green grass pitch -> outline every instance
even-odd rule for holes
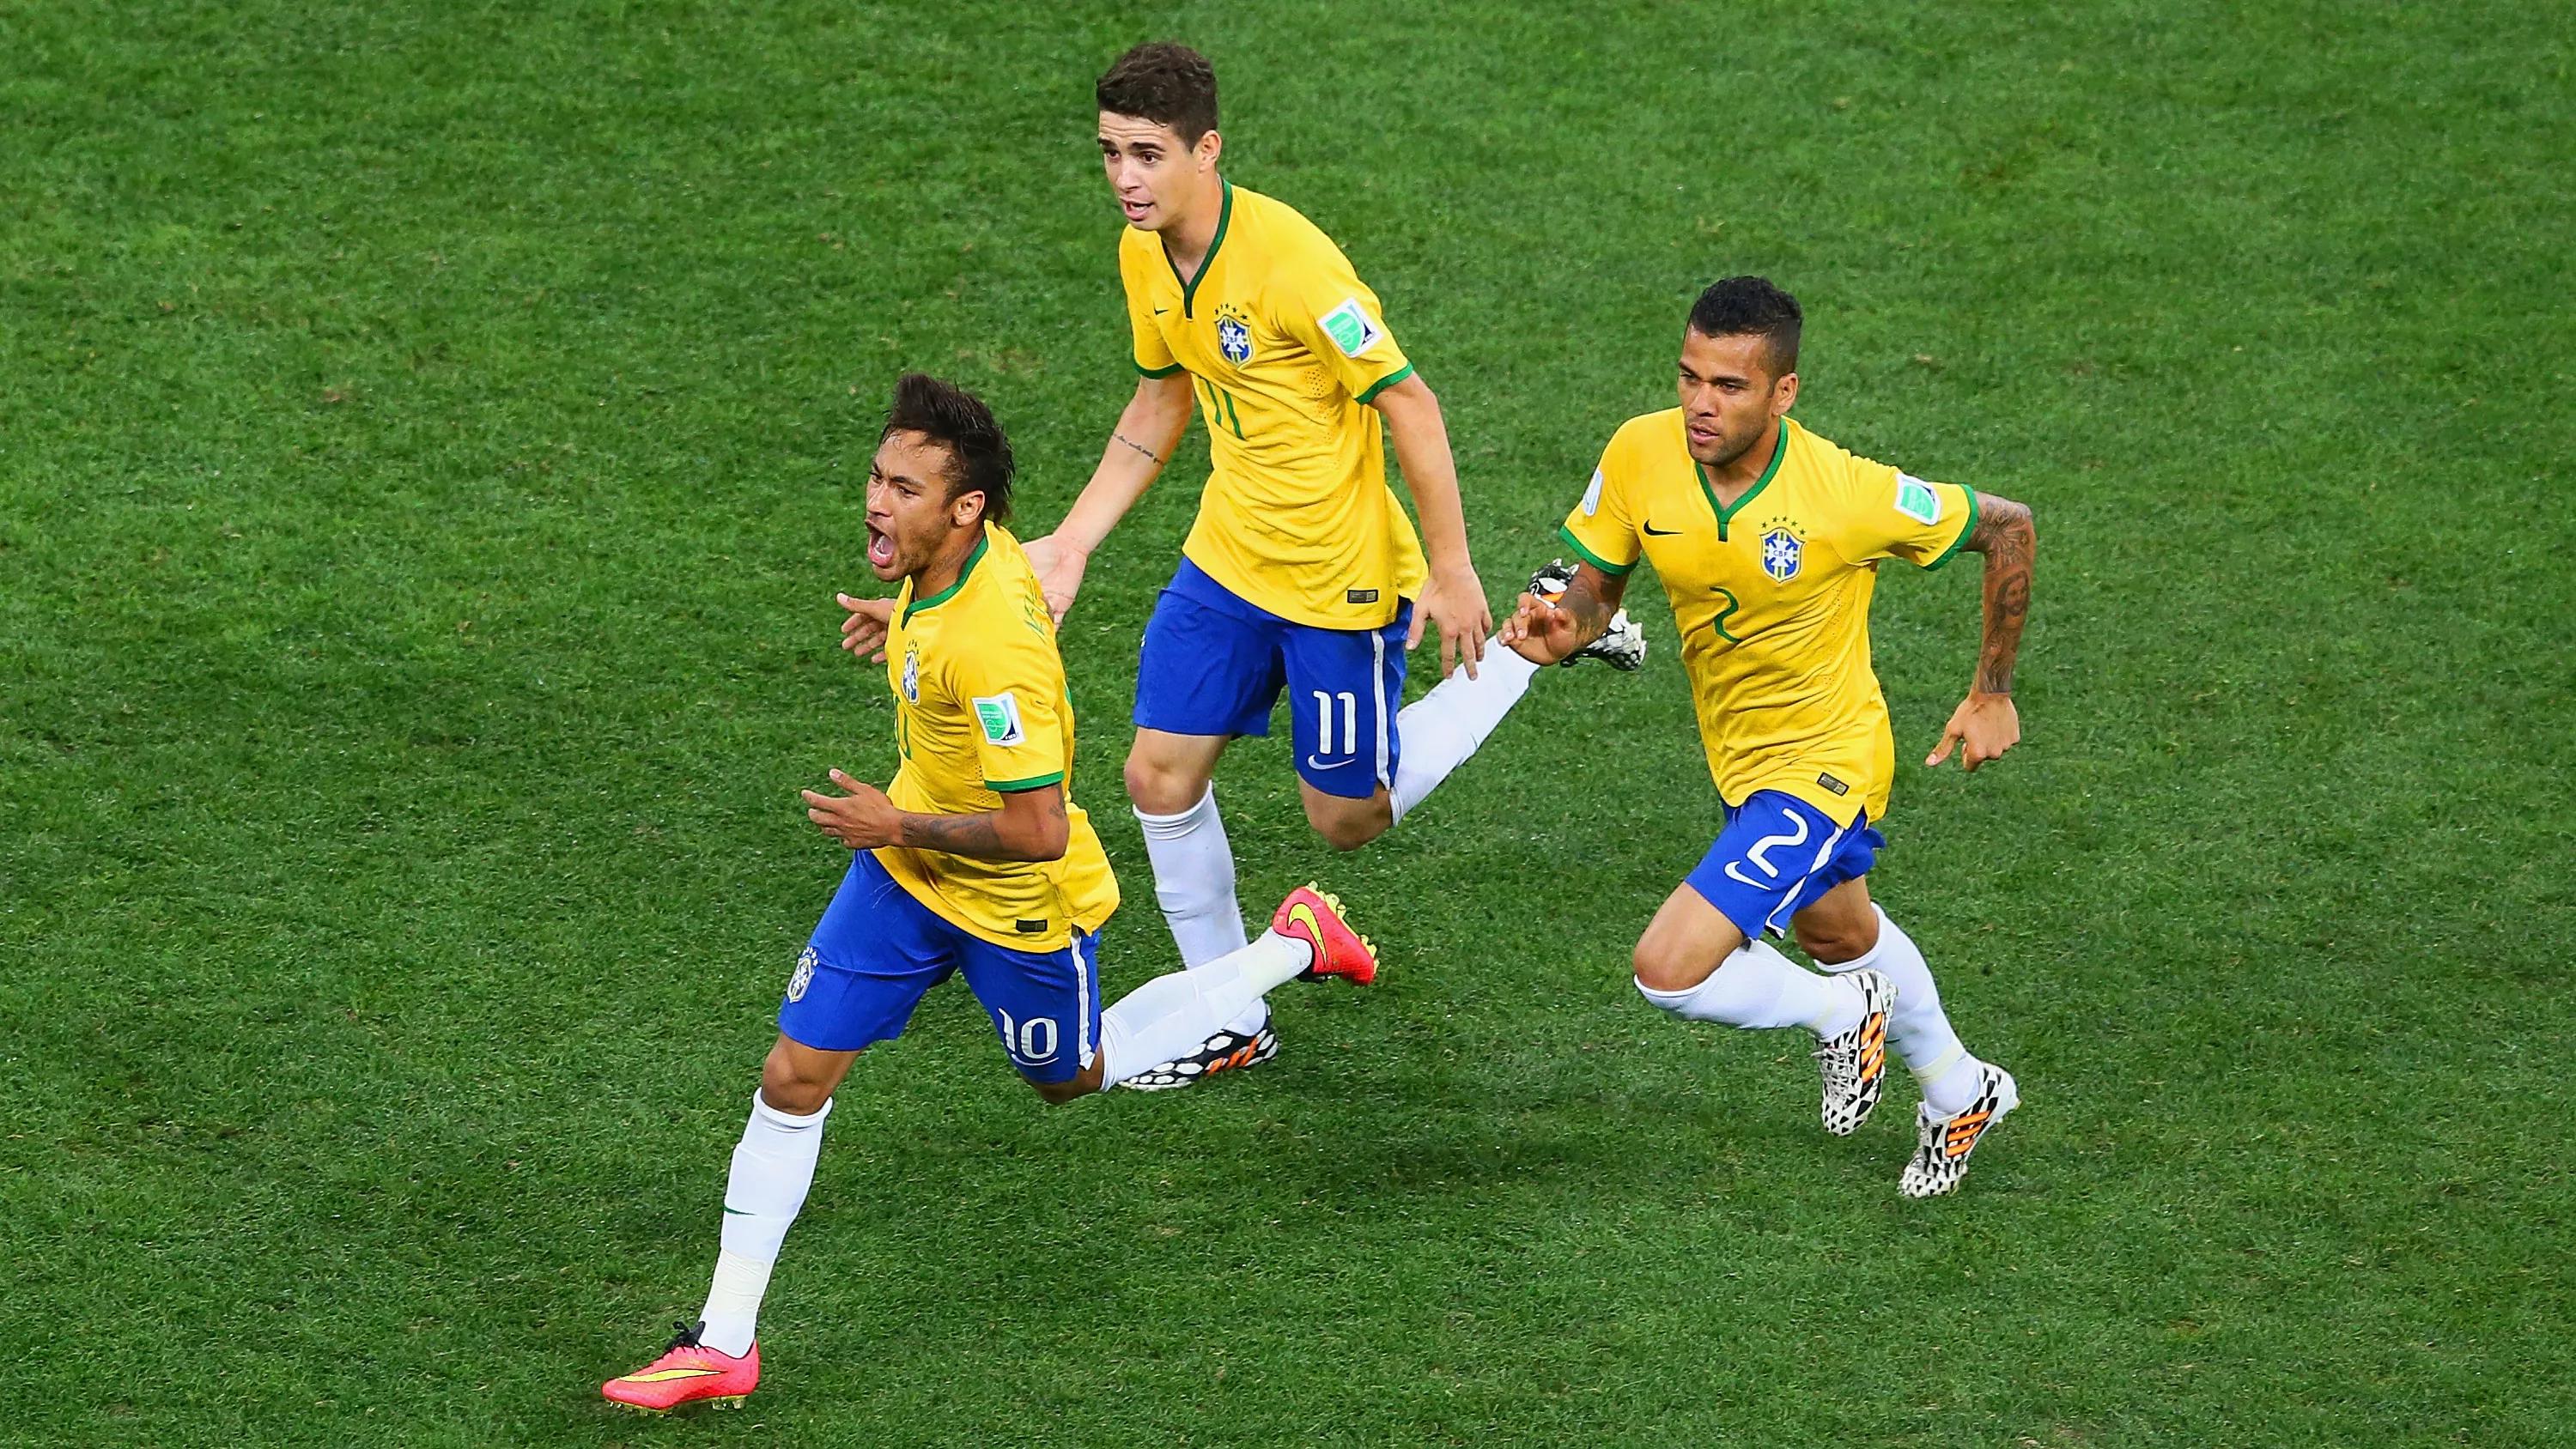
[[[2545,0],[1677,5],[153,4],[3,2],[0,41],[0,1062],[15,1093],[0,1151],[12,1370],[0,1438],[37,1445],[1274,1444],[2527,1445],[2576,1441],[2572,814],[2576,39]],[[1619,420],[1667,404],[1679,316],[1714,275],[1767,272],[1809,306],[1802,419],[1853,449],[2030,502],[2042,539],[2016,755],[1972,779],[1917,767],[1972,666],[1976,568],[1885,579],[1875,627],[1902,762],[1877,891],[1926,947],[1969,1042],[2015,1068],[2029,1100],[1954,1200],[1899,1202],[1911,1083],[1858,1138],[1824,1140],[1796,1042],[1676,1027],[1634,999],[1625,952],[1716,820],[1659,591],[1637,590],[1658,653],[1641,677],[1550,673],[1474,764],[1386,842],[1334,859],[1303,828],[1282,744],[1243,747],[1221,776],[1249,903],[1322,874],[1389,949],[1382,989],[1284,996],[1280,1062],[1207,1091],[1040,1108],[954,988],[852,1075],[763,1324],[771,1378],[745,1414],[658,1425],[606,1416],[594,1385],[648,1356],[705,1287],[723,1175],[785,973],[840,870],[793,796],[834,764],[882,781],[892,762],[883,682],[835,652],[833,590],[862,583],[857,486],[891,376],[919,366],[982,390],[1016,436],[1031,533],[1071,501],[1131,385],[1088,85],[1128,43],[1166,35],[1207,48],[1222,74],[1230,175],[1297,204],[1346,246],[1449,411],[1480,568],[1498,600],[1533,563]],[[1065,634],[1090,804],[1128,891],[1105,953],[1114,990],[1173,964],[1117,778],[1137,637],[1205,466],[1197,442],[1101,557]]]

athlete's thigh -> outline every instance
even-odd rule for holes
[[[783,1035],[816,1051],[853,1052],[900,1034],[924,993],[957,968],[956,956],[939,919],[886,873],[871,851],[860,851],[798,960],[776,1022]]]
[[[1283,646],[1291,732],[1299,776],[1318,792],[1348,799],[1369,799],[1394,780],[1400,745],[1395,724],[1407,671],[1404,644],[1412,605],[1408,600],[1393,623],[1378,629],[1342,630],[1290,625]]]
[[[1634,950],[1634,969],[1639,983],[1659,991],[1685,991],[1705,980],[1723,960],[1747,943],[1744,932],[1688,884],[1677,887],[1658,910]]]
[[[1727,822],[1699,864],[1686,876],[1686,885],[1729,919],[1748,940],[1786,932],[1791,915],[1842,881],[1866,872],[1877,837],[1862,820],[1843,827],[1814,805],[1780,791],[1763,790],[1727,811]]]
[[[1169,586],[1159,596],[1141,644],[1132,723],[1140,728],[1174,735],[1225,738],[1240,735],[1267,735],[1270,715],[1284,681],[1280,647],[1284,623],[1246,607],[1225,607]]]
[[[1014,1068],[1032,1083],[1057,1084],[1073,1081],[1095,1058],[1099,1037],[1102,1007],[1097,969],[1097,937],[1076,930],[1069,945],[1044,952],[1006,948],[959,931],[956,943],[963,977],[984,1008]]]

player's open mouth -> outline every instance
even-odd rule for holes
[[[881,569],[891,567],[895,559],[895,547],[891,536],[871,526],[868,530],[867,556],[872,565]]]
[[[1153,203],[1149,200],[1130,200],[1122,197],[1119,202],[1127,220],[1132,223],[1141,221],[1151,213]]]

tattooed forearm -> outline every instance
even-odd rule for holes
[[[907,847],[985,859],[1009,859],[998,828],[1000,811],[964,815],[904,814],[901,827],[901,841]]]
[[[2023,504],[1988,494],[1978,494],[1979,521],[1963,547],[1984,556],[1984,628],[1974,686],[1981,693],[2010,694],[2015,663],[2028,607],[2035,552],[2035,529],[2030,509]]]
[[[900,830],[900,842],[907,847],[987,860],[1030,862],[1056,859],[1062,854],[1070,825],[1062,789],[1047,788],[1005,798],[1011,802],[1000,810],[970,814],[903,814]]]
[[[1573,619],[1576,629],[1575,650],[1587,646],[1600,638],[1609,627],[1625,588],[1624,578],[1605,574],[1586,563],[1579,566],[1564,591],[1552,600],[1555,609]]]

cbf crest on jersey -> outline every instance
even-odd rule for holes
[[[1761,536],[1761,561],[1764,572],[1776,582],[1785,583],[1796,577],[1802,566],[1803,545],[1796,535],[1785,528],[1775,528]]]
[[[901,691],[907,703],[915,705],[919,703],[920,655],[918,643],[908,643],[901,678]]]
[[[1229,302],[1220,307],[1217,314],[1216,327],[1219,350],[1229,363],[1241,368],[1251,360],[1253,353],[1252,335],[1248,320],[1242,312]]]

